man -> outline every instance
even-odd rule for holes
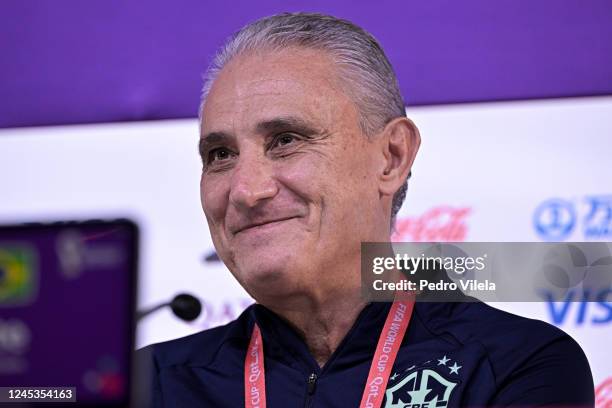
[[[388,241],[396,214],[405,198],[407,180],[420,143],[419,131],[406,115],[394,72],[375,38],[351,23],[325,15],[297,13],[267,17],[242,28],[219,52],[205,84],[201,110],[202,204],[217,252],[239,283],[257,302],[230,324],[150,347],[155,365],[154,400],[156,406],[184,407],[299,406],[338,407],[406,407],[568,405],[593,405],[593,384],[588,364],[580,347],[564,333],[544,323],[516,317],[479,303],[413,303],[410,299],[387,303],[367,303],[360,290],[360,243]],[[401,321],[401,330],[389,331],[388,317]]]

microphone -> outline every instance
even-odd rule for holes
[[[177,295],[169,302],[162,303],[157,305],[137,312],[136,321],[138,322],[143,318],[169,305],[175,316],[179,317],[182,320],[189,322],[195,320],[200,314],[202,309],[202,305],[199,299],[192,295],[186,293],[182,293]]]

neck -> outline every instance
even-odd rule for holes
[[[358,290],[353,293],[329,296],[323,299],[313,299],[313,297],[306,297],[292,301],[290,306],[286,302],[281,306],[265,305],[283,318],[301,335],[318,364],[321,368],[329,359],[353,325],[366,303]]]

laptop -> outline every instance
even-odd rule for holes
[[[28,406],[31,397],[45,397],[44,401],[64,406],[133,407],[133,360],[138,252],[138,229],[135,223],[125,219],[75,222],[34,223],[0,226],[0,387],[16,388],[21,387],[60,387],[73,390],[75,403],[59,402],[60,392],[26,393],[12,392],[11,401]],[[3,388],[4,399],[10,390]]]

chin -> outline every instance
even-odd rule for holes
[[[290,255],[284,254],[279,258],[262,255],[257,256],[247,257],[236,260],[236,269],[233,273],[244,288],[255,298],[263,296],[278,295],[290,292],[292,288],[296,287],[297,269],[295,263],[290,261]]]

